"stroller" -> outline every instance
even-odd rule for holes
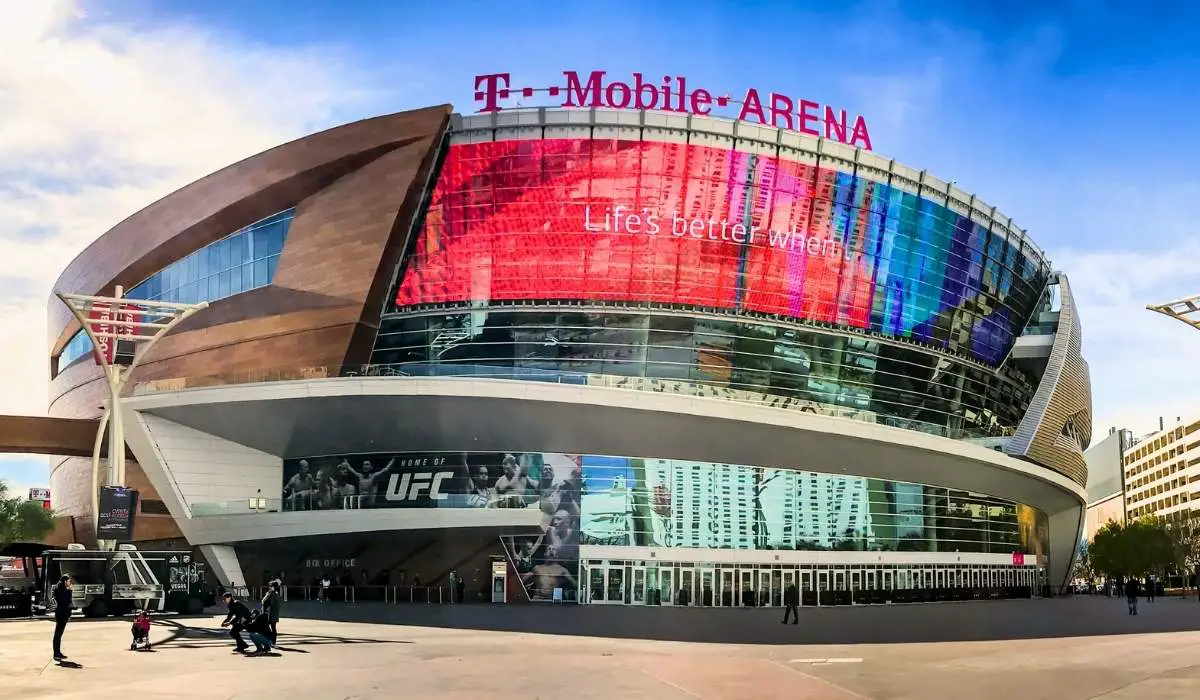
[[[150,620],[148,614],[144,611],[139,611],[134,621],[131,626],[132,641],[130,645],[130,651],[144,650],[148,651],[152,648],[149,640]]]
[[[255,647],[256,653],[265,653],[270,652],[273,642],[270,628],[268,615],[262,611],[255,611],[251,618],[244,628]]]

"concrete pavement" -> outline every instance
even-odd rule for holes
[[[1126,616],[1122,600],[1088,598],[802,611],[801,625],[779,625],[779,610],[681,610],[552,606],[361,606],[288,604],[278,653],[249,659],[235,655],[216,618],[162,618],[153,625],[154,652],[128,652],[128,620],[81,620],[69,626],[64,648],[78,667],[57,666],[49,661],[49,620],[0,622],[0,684],[6,697],[71,698],[120,697],[321,700],[332,698],[637,698],[738,700],[886,698],[932,700],[943,698],[1058,700],[1195,697],[1200,689],[1199,665],[1200,603],[1174,599],[1142,604],[1142,615]],[[971,641],[989,633],[1003,637],[989,641]],[[853,637],[882,638],[887,641],[850,641]],[[623,638],[595,636],[624,630]],[[351,621],[369,617],[392,624]],[[898,641],[905,634],[920,641]]]

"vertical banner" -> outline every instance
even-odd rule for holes
[[[114,308],[109,305],[98,305],[91,308],[89,312],[89,320],[92,332],[95,336],[95,346],[93,350],[95,360],[97,365],[103,365],[112,364],[115,357],[115,340],[107,335],[114,331],[111,322],[114,317]]]
[[[134,326],[116,325],[114,321],[125,323],[141,323],[144,317],[139,306],[132,304],[94,305],[89,312],[89,321],[93,332],[96,336],[96,345],[94,355],[97,364],[114,364],[119,354],[132,357],[132,349],[127,349],[119,353],[117,345],[134,341],[140,334],[140,329]]]

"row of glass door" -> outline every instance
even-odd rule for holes
[[[836,592],[874,591],[900,589],[980,589],[1028,586],[1036,590],[1040,583],[1039,570],[1029,567],[956,567],[952,568],[897,566],[786,566],[658,564],[601,561],[582,561],[583,573],[579,602],[636,605],[685,605],[713,607],[782,606],[784,590],[796,583],[803,604],[821,604],[821,593],[831,600]]]

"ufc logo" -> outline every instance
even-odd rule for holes
[[[441,484],[454,476],[454,472],[450,471],[434,472],[407,473],[402,475],[391,474],[385,494],[385,499],[389,501],[409,501],[418,500],[423,492],[427,492],[429,500],[444,500],[448,498],[447,494],[441,493]]]

